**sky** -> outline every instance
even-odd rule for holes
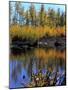
[[[56,12],[59,7],[60,11],[61,12],[65,12],[65,5],[60,4],[62,5],[58,4],[44,4],[44,7],[46,11],[50,8],[53,8]],[[23,6],[25,11],[28,10],[31,4],[32,3],[27,3],[23,2],[22,5]],[[41,4],[42,3],[34,3],[35,8],[38,12],[40,10]],[[15,2],[11,2],[12,6],[13,8],[15,4]]]
[[[61,12],[65,12],[65,5],[61,5],[53,4],[44,4],[44,5],[46,12],[49,8],[53,8],[56,12],[59,7]],[[31,3],[23,3],[24,9],[26,10],[30,7]],[[39,11],[41,6],[41,4],[39,3],[35,3],[34,5],[37,11]]]
[[[45,11],[48,11],[49,8],[55,10],[57,13],[58,7],[60,9],[60,13],[65,12],[65,5],[61,4],[44,4],[44,7]],[[13,1],[11,1],[10,5],[11,3],[12,12],[11,10],[12,14],[11,12],[11,17],[12,19],[15,13],[15,9],[14,5],[15,7],[15,2]],[[22,2],[22,8],[23,6],[25,11],[28,10],[31,4],[31,1],[30,3],[26,2]],[[39,11],[41,7],[41,3],[33,3],[37,12]]]

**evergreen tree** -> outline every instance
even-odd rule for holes
[[[35,8],[35,6],[32,2],[31,4],[29,8],[30,9],[28,9],[24,11],[23,3],[19,2],[15,2],[15,4],[14,9],[15,7],[14,11],[15,10],[12,19],[11,16],[13,15],[11,15],[13,12],[11,14],[11,12],[13,8],[13,6],[11,9],[11,4],[9,8],[10,10],[9,14],[10,14],[10,22],[13,21],[13,24],[17,24],[15,23],[22,25],[26,25],[24,24],[34,26],[40,26],[45,27],[43,26],[48,25],[50,27],[56,27],[60,26],[58,27],[63,26],[66,24],[66,17],[65,12],[61,13],[60,14],[60,9],[58,8],[57,12],[53,10],[55,9],[50,9],[49,7],[48,11],[45,11],[44,4],[41,4],[41,7],[39,13]]]
[[[26,21],[26,25],[29,25],[29,14],[28,9],[25,14]]]
[[[22,23],[24,24],[25,17],[24,16],[24,7],[22,7],[22,3],[21,2],[17,2],[16,4],[16,8],[17,14],[19,16],[17,16],[19,24],[23,24]]]
[[[65,16],[63,12],[60,17],[60,26],[64,26],[65,24]]]
[[[60,10],[59,7],[56,15],[56,27],[59,26],[60,26]]]
[[[41,8],[39,14],[39,24],[42,26],[46,25],[45,24],[45,20],[46,14],[44,9],[44,5],[42,3]]]
[[[36,13],[35,8],[33,3],[31,3],[31,5],[29,9],[29,10],[30,17],[31,25],[35,25]]]
[[[55,11],[54,10],[49,8],[48,11],[48,24],[50,27],[54,27],[55,25],[55,20],[56,22],[55,17]]]

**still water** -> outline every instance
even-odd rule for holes
[[[44,76],[46,76],[47,72],[51,74],[47,74],[49,75],[49,79],[46,79],[46,81],[50,80],[51,82],[51,80],[56,81],[55,85],[54,83],[53,84],[43,85],[44,86],[53,86],[54,84],[54,86],[61,85],[65,85],[66,83],[65,75],[66,71],[65,73],[66,69],[65,71],[66,67],[66,63],[65,54],[65,50],[57,50],[52,48],[50,49],[38,48],[37,48],[30,50],[25,50],[27,51],[23,52],[20,54],[15,55],[11,53],[10,56],[10,88],[16,88],[25,87],[29,87],[29,86],[32,81],[33,74],[35,76],[36,74],[36,76],[40,73]],[[40,84],[36,85],[33,87],[38,86],[42,86],[41,84],[39,85]],[[40,77],[36,78],[39,79],[39,78]],[[49,83],[51,83],[50,81]]]

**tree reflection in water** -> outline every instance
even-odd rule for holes
[[[26,49],[26,52],[19,55],[15,55],[11,54],[10,67],[10,88],[13,87],[13,88],[20,87],[34,87],[38,86],[36,87],[41,86],[51,86],[64,85],[66,84],[66,80],[65,69],[66,69],[65,66],[65,51],[61,51],[54,49],[48,49],[48,50],[41,48],[35,48],[35,49],[31,51],[27,51]]]

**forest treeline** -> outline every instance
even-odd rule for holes
[[[41,8],[40,6],[39,10],[36,10],[36,9],[33,3],[32,2],[30,6],[25,12],[25,9],[22,3],[20,2],[16,2],[14,8],[15,6],[15,10],[13,13],[12,10],[13,6],[12,8],[10,4],[10,17],[11,19],[11,14],[14,13],[14,15],[12,19],[12,23],[14,24],[27,25],[31,25],[37,27],[35,26],[40,26],[44,27],[46,25],[51,27],[54,26],[52,27],[56,26],[54,27],[60,26],[64,26],[66,21],[65,20],[66,17],[65,12],[60,12],[60,8],[59,7],[57,11],[53,10],[55,9],[49,8],[47,12],[46,9],[46,7],[45,9],[44,4],[41,4]]]
[[[62,34],[65,35],[65,31],[66,19],[66,12],[61,12],[59,7],[56,12],[53,8],[49,8],[47,11],[46,8],[45,9],[44,4],[41,4],[41,8],[40,6],[39,10],[36,9],[34,3],[30,3],[32,4],[27,9],[26,11],[25,9],[22,2],[15,2],[15,3],[14,7],[12,7],[11,2],[9,8],[10,12],[9,10],[10,18],[9,17],[10,21],[9,19],[10,23],[10,33],[12,38],[16,36],[29,39],[31,38],[32,40],[36,39],[35,40],[40,38],[44,36],[58,36]],[[15,8],[15,9],[13,12],[12,9],[13,8]]]

